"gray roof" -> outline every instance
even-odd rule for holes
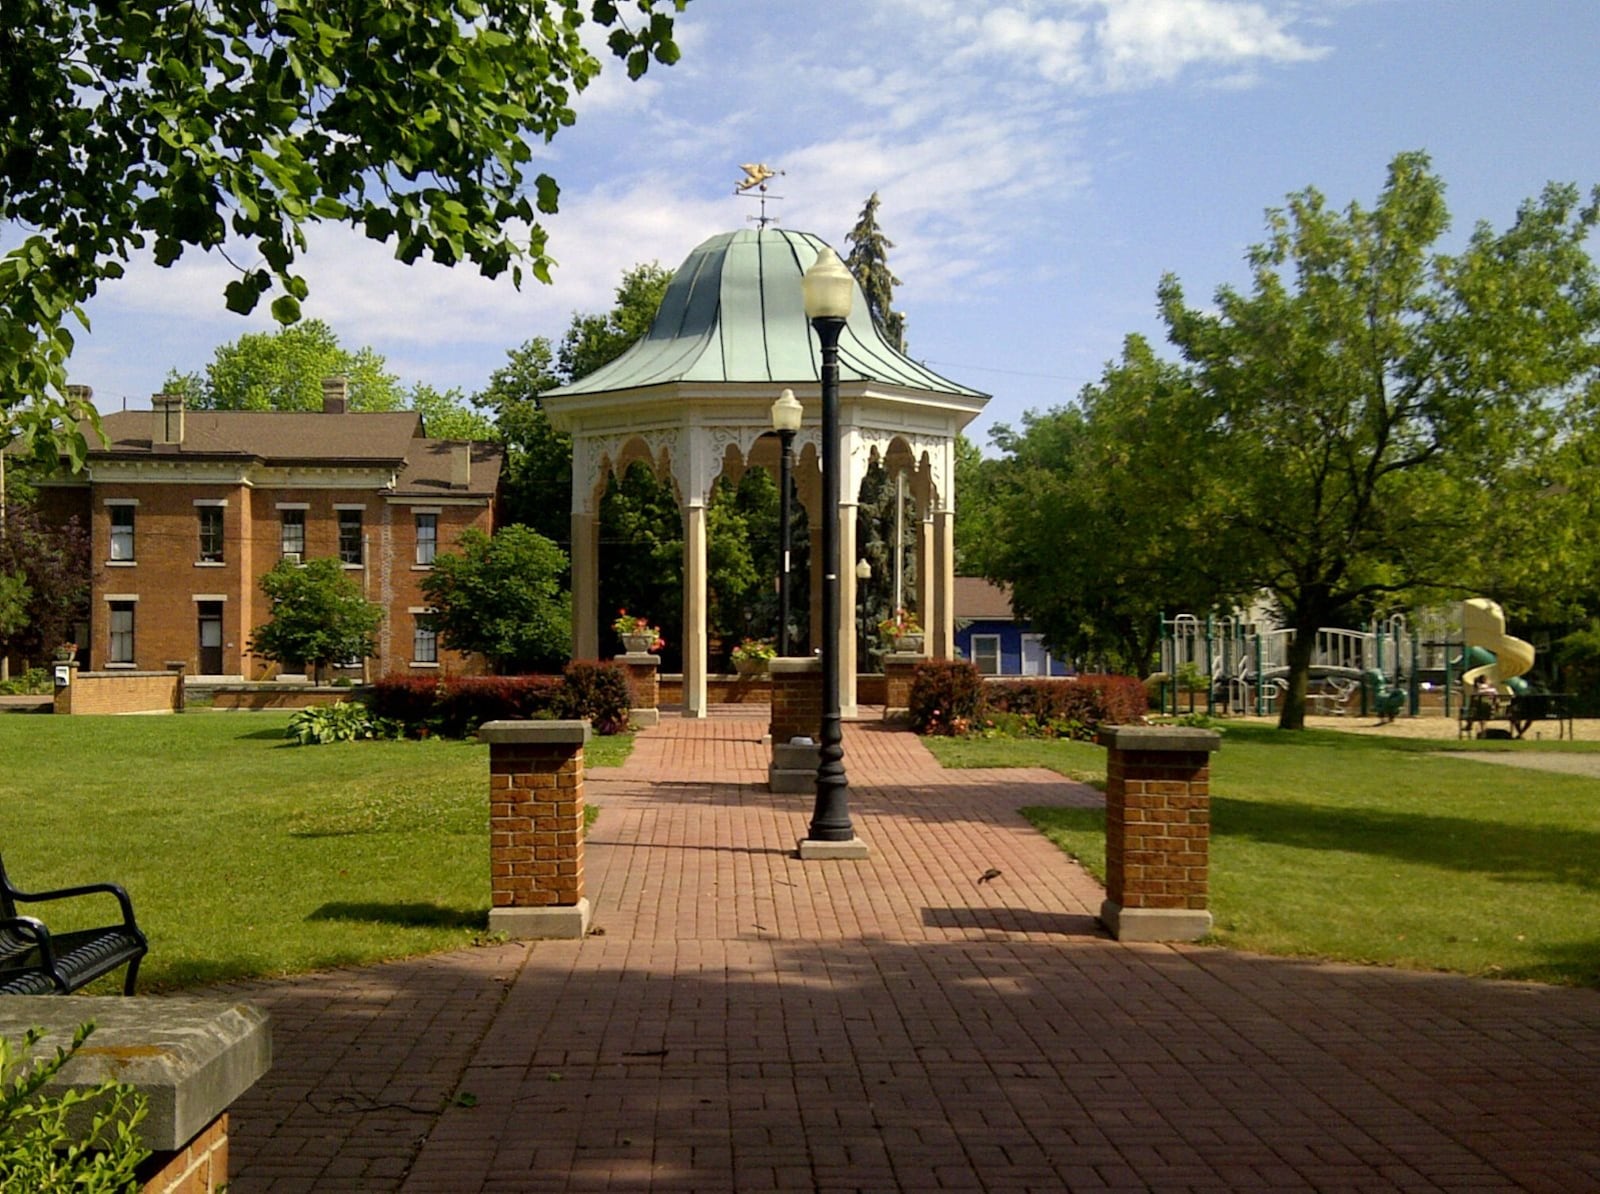
[[[631,390],[677,382],[802,383],[820,380],[820,351],[803,311],[800,279],[825,243],[812,234],[774,228],[740,230],[714,236],[695,249],[674,275],[648,333],[622,356],[588,376],[545,395],[559,397]],[[895,350],[881,337],[858,285],[853,307],[840,342],[840,381],[872,382],[915,390],[980,398],[986,395],[940,376]]]
[[[415,412],[285,412],[185,410],[183,443],[157,452],[152,443],[153,411],[135,410],[102,415],[102,425],[108,442],[104,448],[86,424],[90,460],[159,458],[163,460],[251,460],[273,465],[303,464],[389,467],[397,471],[395,492],[406,494],[492,496],[498,483],[504,452],[498,444],[472,443],[470,484],[466,490],[451,490],[451,452],[460,442],[423,437],[421,416]]]

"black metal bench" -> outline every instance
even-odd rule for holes
[[[12,886],[0,859],[0,994],[67,994],[126,964],[124,994],[133,995],[139,965],[148,948],[146,937],[136,924],[130,899],[122,888],[113,884],[93,884],[29,894]],[[52,934],[41,920],[18,914],[17,903],[38,903],[93,894],[113,894],[122,911],[122,924]]]

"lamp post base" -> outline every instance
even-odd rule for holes
[[[799,840],[797,844],[797,855],[800,860],[863,860],[870,857],[870,852],[866,843],[857,836],[845,841],[826,841],[807,838]]]

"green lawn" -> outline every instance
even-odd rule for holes
[[[194,713],[175,717],[96,717],[0,716],[0,808],[5,809],[0,847],[13,881],[28,891],[109,879],[128,888],[152,946],[139,980],[143,991],[244,976],[267,976],[418,954],[466,945],[484,932],[489,902],[487,828],[487,748],[474,742],[436,740],[291,747],[282,736],[288,714]],[[631,747],[631,735],[592,740],[585,759],[590,766],[618,765]],[[90,921],[113,915],[115,904],[95,902]],[[51,927],[70,927],[59,908],[44,914]]]
[[[1212,901],[1216,943],[1255,951],[1600,987],[1600,780],[1447,758],[1457,749],[1596,751],[1600,743],[1458,743],[1383,739],[1330,732],[1282,733],[1256,725],[1227,728],[1222,751],[1213,756]],[[929,745],[946,766],[1044,765],[1074,778],[1104,782],[1104,752],[1096,746],[1067,742],[929,739]],[[1104,881],[1104,817],[1099,811],[1038,808],[1024,813]]]

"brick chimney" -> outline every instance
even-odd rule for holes
[[[184,438],[185,402],[183,394],[156,393],[152,397],[152,445],[155,450],[175,451],[182,445]]]
[[[471,473],[471,457],[472,447],[470,443],[455,443],[451,447],[450,489],[465,490],[470,489]]]
[[[341,415],[349,412],[348,391],[348,379],[343,376],[330,376],[322,379],[323,402],[323,413]]]

